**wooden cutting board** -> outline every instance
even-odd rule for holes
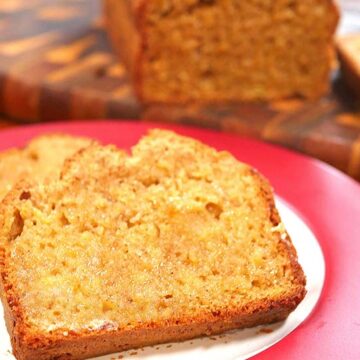
[[[104,30],[101,15],[101,2],[96,0],[0,0],[0,112],[12,118],[24,121],[43,121],[65,119],[119,118],[169,121],[199,125],[256,137],[295,149],[328,162],[360,180],[360,119],[358,104],[335,73],[333,81],[333,88],[327,96],[317,102],[305,102],[298,100],[273,102],[269,104],[241,104],[229,106],[217,106],[180,108],[160,107],[142,108],[135,98],[124,67],[113,55]],[[354,18],[360,20],[360,2],[352,0],[343,0]]]

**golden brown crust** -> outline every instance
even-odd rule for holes
[[[121,54],[121,59],[129,71],[129,75],[133,78],[136,84],[138,76],[134,76],[138,68],[138,58],[140,54],[141,40],[135,22],[135,12],[137,7],[134,2],[127,0],[108,0],[103,2],[106,25],[108,30],[108,35],[118,54]]]
[[[188,319],[182,319],[177,323],[151,324],[125,331],[97,331],[90,333],[70,333],[65,336],[61,334],[52,338],[50,343],[47,338],[33,336],[26,339],[27,347],[18,346],[13,350],[19,360],[28,360],[69,359],[84,359],[94,356],[161,343],[181,341],[201,336],[213,335],[237,328],[251,327],[261,323],[272,323],[285,319],[299,301],[298,296],[264,304],[254,304],[255,312],[250,308],[245,312],[227,312],[223,314],[217,314],[202,318]]]
[[[297,262],[296,252],[286,233],[285,239],[283,230],[278,232],[278,248],[280,253],[286,253],[289,260],[289,270],[294,278],[294,287],[289,291],[275,298],[249,302],[245,305],[240,307],[218,309],[214,312],[204,311],[201,316],[173,318],[165,321],[143,323],[127,328],[114,330],[105,326],[99,329],[76,332],[61,329],[48,333],[41,333],[29,325],[14,288],[8,279],[7,256],[9,250],[5,244],[0,242],[1,297],[4,304],[6,320],[15,354],[19,360],[74,359],[83,359],[97,355],[164,342],[184,340],[199,336],[220,333],[231,329],[247,327],[278,321],[286,318],[290,312],[294,310],[305,294],[305,278],[301,268]],[[6,233],[12,223],[11,219],[14,215],[14,205],[23,194],[31,191],[31,185],[24,183],[17,185],[3,200],[0,210],[0,232]],[[268,208],[268,216],[275,228],[280,225],[280,219],[274,204],[273,193],[270,185],[259,173],[247,167],[245,174],[253,178],[258,184],[258,196]],[[82,150],[67,161],[61,176],[66,177],[71,168],[76,165],[77,161],[86,150]],[[197,150],[205,149],[203,145],[196,143]],[[164,132],[165,136],[170,136]]]
[[[306,280],[304,273],[300,265],[297,260],[297,253],[286,230],[282,229],[282,233],[278,232],[279,247],[279,251],[285,251],[288,255],[290,261],[290,265],[291,271],[294,277],[299,288],[299,295],[302,299],[305,296],[306,292],[305,290]],[[275,204],[274,199],[274,193],[272,188],[269,182],[264,176],[254,169],[249,169],[250,172],[254,178],[256,178],[259,183],[260,192],[259,196],[263,197],[268,204],[269,212],[269,217],[276,228],[281,222],[281,219]],[[282,234],[286,235],[285,238]]]
[[[8,250],[3,243],[0,242],[0,297],[4,307],[4,313],[6,325],[9,333],[14,354],[16,356],[20,359],[22,358],[22,334],[25,332],[24,319],[22,312],[20,308],[18,298],[14,292],[13,285],[8,280],[8,273],[6,265],[6,259]],[[7,226],[6,218],[12,215],[12,211],[7,208],[28,186],[26,182],[20,182],[1,200],[0,213],[0,227],[3,228]]]
[[[145,101],[142,90],[143,86],[142,65],[143,58],[146,41],[146,35],[143,24],[143,19],[146,13],[146,7],[147,1],[141,0],[104,0],[103,3],[107,34],[116,52],[120,59],[124,64],[132,81],[135,92],[141,101]]]

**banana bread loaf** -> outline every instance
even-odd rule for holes
[[[308,98],[317,98],[328,90],[330,65],[333,56],[333,36],[338,19],[338,11],[333,0],[249,0],[245,1],[225,0],[104,0],[107,28],[114,47],[129,70],[138,97],[145,103],[221,102],[249,100],[267,100],[297,96]]]
[[[165,131],[153,131],[134,147],[130,156],[111,146],[90,145],[65,162],[60,179],[54,179],[44,186],[19,184],[6,196],[0,208],[0,271],[2,278],[1,296],[15,354],[19,360],[78,359],[156,343],[182,340],[198,336],[220,333],[230,329],[247,327],[285,319],[305,295],[305,278],[293,246],[275,208],[272,189],[265,179],[247,165],[240,163],[228,153],[217,151],[193,140]]]

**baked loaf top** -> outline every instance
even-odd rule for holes
[[[0,153],[0,199],[2,199],[15,183],[24,179],[37,181],[42,180],[53,174],[60,173],[64,161],[67,157],[72,155],[81,148],[90,144],[92,140],[86,138],[73,136],[62,134],[48,134],[34,138],[24,149],[14,148]]]
[[[271,187],[256,171],[238,161],[227,152],[219,152],[196,141],[167,131],[153,130],[134,147],[130,156],[112,146],[90,145],[65,162],[60,179],[53,180],[44,186],[24,185],[13,190],[6,196],[0,209],[0,267],[4,285],[3,296],[9,305],[10,316],[14,320],[13,337],[20,347],[39,348],[72,338],[78,339],[89,334],[109,332],[115,336],[123,331],[182,324],[195,324],[214,319],[227,319],[240,314],[250,316],[258,311],[280,311],[286,308],[286,314],[295,308],[305,295],[305,279],[294,249],[275,208]],[[263,316],[257,320],[258,324],[270,320]]]

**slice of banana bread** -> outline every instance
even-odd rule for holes
[[[78,359],[156,343],[175,341],[283,320],[294,310],[305,294],[305,278],[293,246],[275,208],[272,190],[267,181],[252,168],[239,162],[227,152],[219,152],[196,141],[166,131],[154,130],[134,147],[130,156],[111,146],[91,145],[66,161],[59,180],[54,180],[44,186],[26,185],[13,189],[6,197],[0,209],[0,265],[3,287],[1,292],[8,326],[15,354],[20,360],[65,359]]]
[[[72,155],[81,148],[89,145],[92,140],[86,138],[73,136],[62,134],[48,134],[34,138],[24,149],[14,148],[0,153],[0,199],[2,199],[15,183],[23,179],[32,179],[37,181],[42,180],[54,173],[59,173],[66,158]]]
[[[307,98],[316,98],[325,93],[329,86],[329,73],[334,51],[333,46],[333,37],[338,19],[338,10],[333,0],[248,0],[244,1],[232,0],[104,0],[107,29],[114,48],[129,70],[137,94],[144,103],[220,102],[258,100],[267,100],[290,97],[298,95]]]

